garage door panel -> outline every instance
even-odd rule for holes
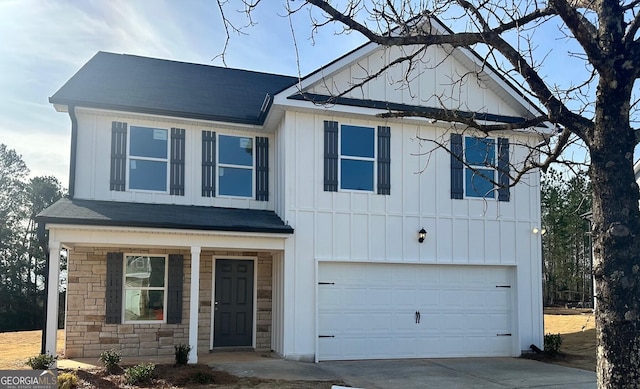
[[[415,291],[416,298],[416,302],[422,307],[426,308],[433,307],[438,307],[440,304],[440,290],[436,289],[424,288],[426,289],[420,289]]]
[[[462,291],[453,289],[454,290],[443,290],[441,293],[441,297],[440,302],[441,306],[445,306],[450,309],[454,309],[458,310],[458,309],[462,308],[464,302],[463,293]]]
[[[331,288],[325,285],[321,285],[318,289],[318,306],[329,310],[334,309],[338,309],[343,306],[341,299],[341,290],[338,288]]]
[[[354,287],[350,288],[343,288],[340,294],[341,298],[341,302],[343,306],[349,306],[354,310],[363,309],[367,308],[366,300],[367,296],[367,289],[364,287]]]
[[[509,325],[510,321],[510,314],[506,313],[496,313],[486,316],[485,322],[488,329],[497,333],[511,333],[511,326]]]
[[[486,302],[488,308],[503,308],[509,303],[511,299],[510,294],[511,296],[511,288],[497,288],[494,290],[487,291],[487,295]]]
[[[510,334],[512,323],[512,290],[510,286],[513,269],[505,267],[439,265],[413,265],[320,263],[318,278],[333,285],[320,285],[318,289],[318,315],[319,335],[334,336],[330,338],[319,338],[319,360],[389,358],[487,356],[512,356],[513,341],[511,336],[496,336]],[[420,322],[416,323],[416,311],[420,311]]]
[[[377,334],[378,333],[387,333],[389,328],[393,328],[394,316],[392,312],[388,312],[386,313],[376,313],[369,315],[366,321],[364,329],[365,333]]]
[[[367,290],[366,299],[367,299],[366,303],[370,308],[383,309],[390,306],[392,303],[393,298],[392,295],[392,289],[388,287],[372,287]]]
[[[415,290],[411,289],[402,288],[398,288],[391,291],[392,299],[392,305],[400,309],[406,308],[410,309],[416,306]]]

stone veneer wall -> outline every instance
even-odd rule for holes
[[[123,356],[157,356],[174,354],[174,345],[188,342],[188,329],[190,286],[190,250],[87,247],[78,247],[69,251],[65,349],[65,358],[98,357],[102,351],[114,348],[120,350]],[[181,324],[105,324],[106,256],[108,252],[115,252],[149,254],[182,254],[184,258],[183,311],[183,319]],[[213,257],[232,259],[237,256],[249,256],[258,257],[256,273],[257,277],[257,318],[256,351],[269,351],[271,346],[271,321],[272,299],[271,294],[272,284],[271,275],[272,257],[271,253],[210,251],[201,252],[200,277],[200,291],[198,337],[199,353],[206,352],[210,348],[212,283]]]

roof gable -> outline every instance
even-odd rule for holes
[[[68,105],[175,116],[190,118],[248,124],[262,124],[271,99],[266,99],[267,95],[271,96],[296,82],[297,78],[293,77],[211,66],[104,52],[99,52],[89,61],[49,99],[52,104]]]
[[[276,102],[287,105],[286,100],[310,100],[317,104],[324,102],[341,105],[352,105],[344,102],[359,100],[363,102],[389,102],[397,108],[404,106],[405,110],[446,109],[464,113],[479,113],[496,118],[506,118],[508,123],[541,115],[540,109],[523,95],[522,91],[503,78],[474,51],[465,47],[455,48],[435,45],[427,48],[421,45],[400,47],[396,46],[388,47],[369,42],[306,76],[300,83],[291,86],[276,96]],[[448,33],[448,29],[436,19],[430,19],[432,31],[437,34]],[[416,55],[413,67],[404,62],[385,68],[401,57]],[[362,103],[357,106],[380,109],[379,104],[368,104]],[[377,76],[364,84],[358,85],[370,76]]]

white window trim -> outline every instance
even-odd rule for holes
[[[122,314],[121,323],[126,324],[154,324],[165,323],[167,322],[168,282],[168,254],[140,253],[125,253],[123,257],[122,294],[122,305],[121,310]],[[157,287],[145,287],[147,288],[135,287],[127,288],[126,283],[126,274],[127,258],[132,256],[143,257],[165,257],[164,287],[161,288]],[[126,320],[126,290],[164,290],[163,299],[163,320]]]
[[[463,185],[463,194],[465,199],[474,200],[480,200],[484,201],[489,200],[498,200],[497,188],[494,184],[491,191],[492,197],[486,197],[486,194],[482,196],[471,196],[467,195],[467,170],[478,169],[493,170],[493,181],[496,181],[497,163],[498,159],[497,138],[486,138],[471,136],[468,135],[463,137]],[[467,162],[466,157],[466,138],[485,139],[490,139],[493,141],[494,149],[494,162],[495,166],[480,165]]]
[[[168,194],[170,185],[170,176],[171,144],[171,131],[165,128],[149,127],[141,125],[129,125],[127,131],[127,146],[126,181],[126,185],[127,191],[133,192],[154,193],[159,193]],[[131,128],[133,127],[147,128],[154,129],[163,130],[167,131],[167,139],[166,143],[167,147],[167,159],[150,157],[131,156],[130,148],[131,146]],[[130,188],[130,165],[132,159],[137,160],[141,160],[162,162],[166,162],[166,186],[164,191]]]
[[[216,133],[216,167],[215,171],[216,191],[216,197],[236,199],[255,199],[255,195],[256,187],[255,189],[256,159],[256,144],[255,137],[250,136]],[[223,136],[239,138],[246,138],[251,139],[252,145],[252,166],[228,164],[220,162],[220,136]],[[222,194],[220,192],[220,168],[237,168],[251,170],[251,196],[238,196]]]
[[[377,156],[378,146],[378,130],[376,126],[371,126],[351,124],[339,123],[338,142],[338,191],[341,192],[370,193],[377,193],[377,162],[378,154]],[[373,149],[374,158],[343,155],[342,152],[342,129],[343,125],[358,127],[371,128],[373,129],[373,136],[374,140]],[[373,186],[372,190],[346,189],[342,187],[342,171],[342,159],[351,160],[373,162]]]

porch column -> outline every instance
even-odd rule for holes
[[[45,340],[45,352],[56,357],[57,354],[57,338],[58,316],[58,300],[59,296],[58,287],[60,269],[60,242],[54,241],[49,241],[49,266],[48,277],[47,314],[47,318]]]
[[[191,348],[188,359],[188,364],[193,364],[197,363],[198,343],[198,325],[199,293],[199,279],[200,259],[201,247],[193,246],[191,249],[191,273],[190,296],[189,323],[189,344]]]

